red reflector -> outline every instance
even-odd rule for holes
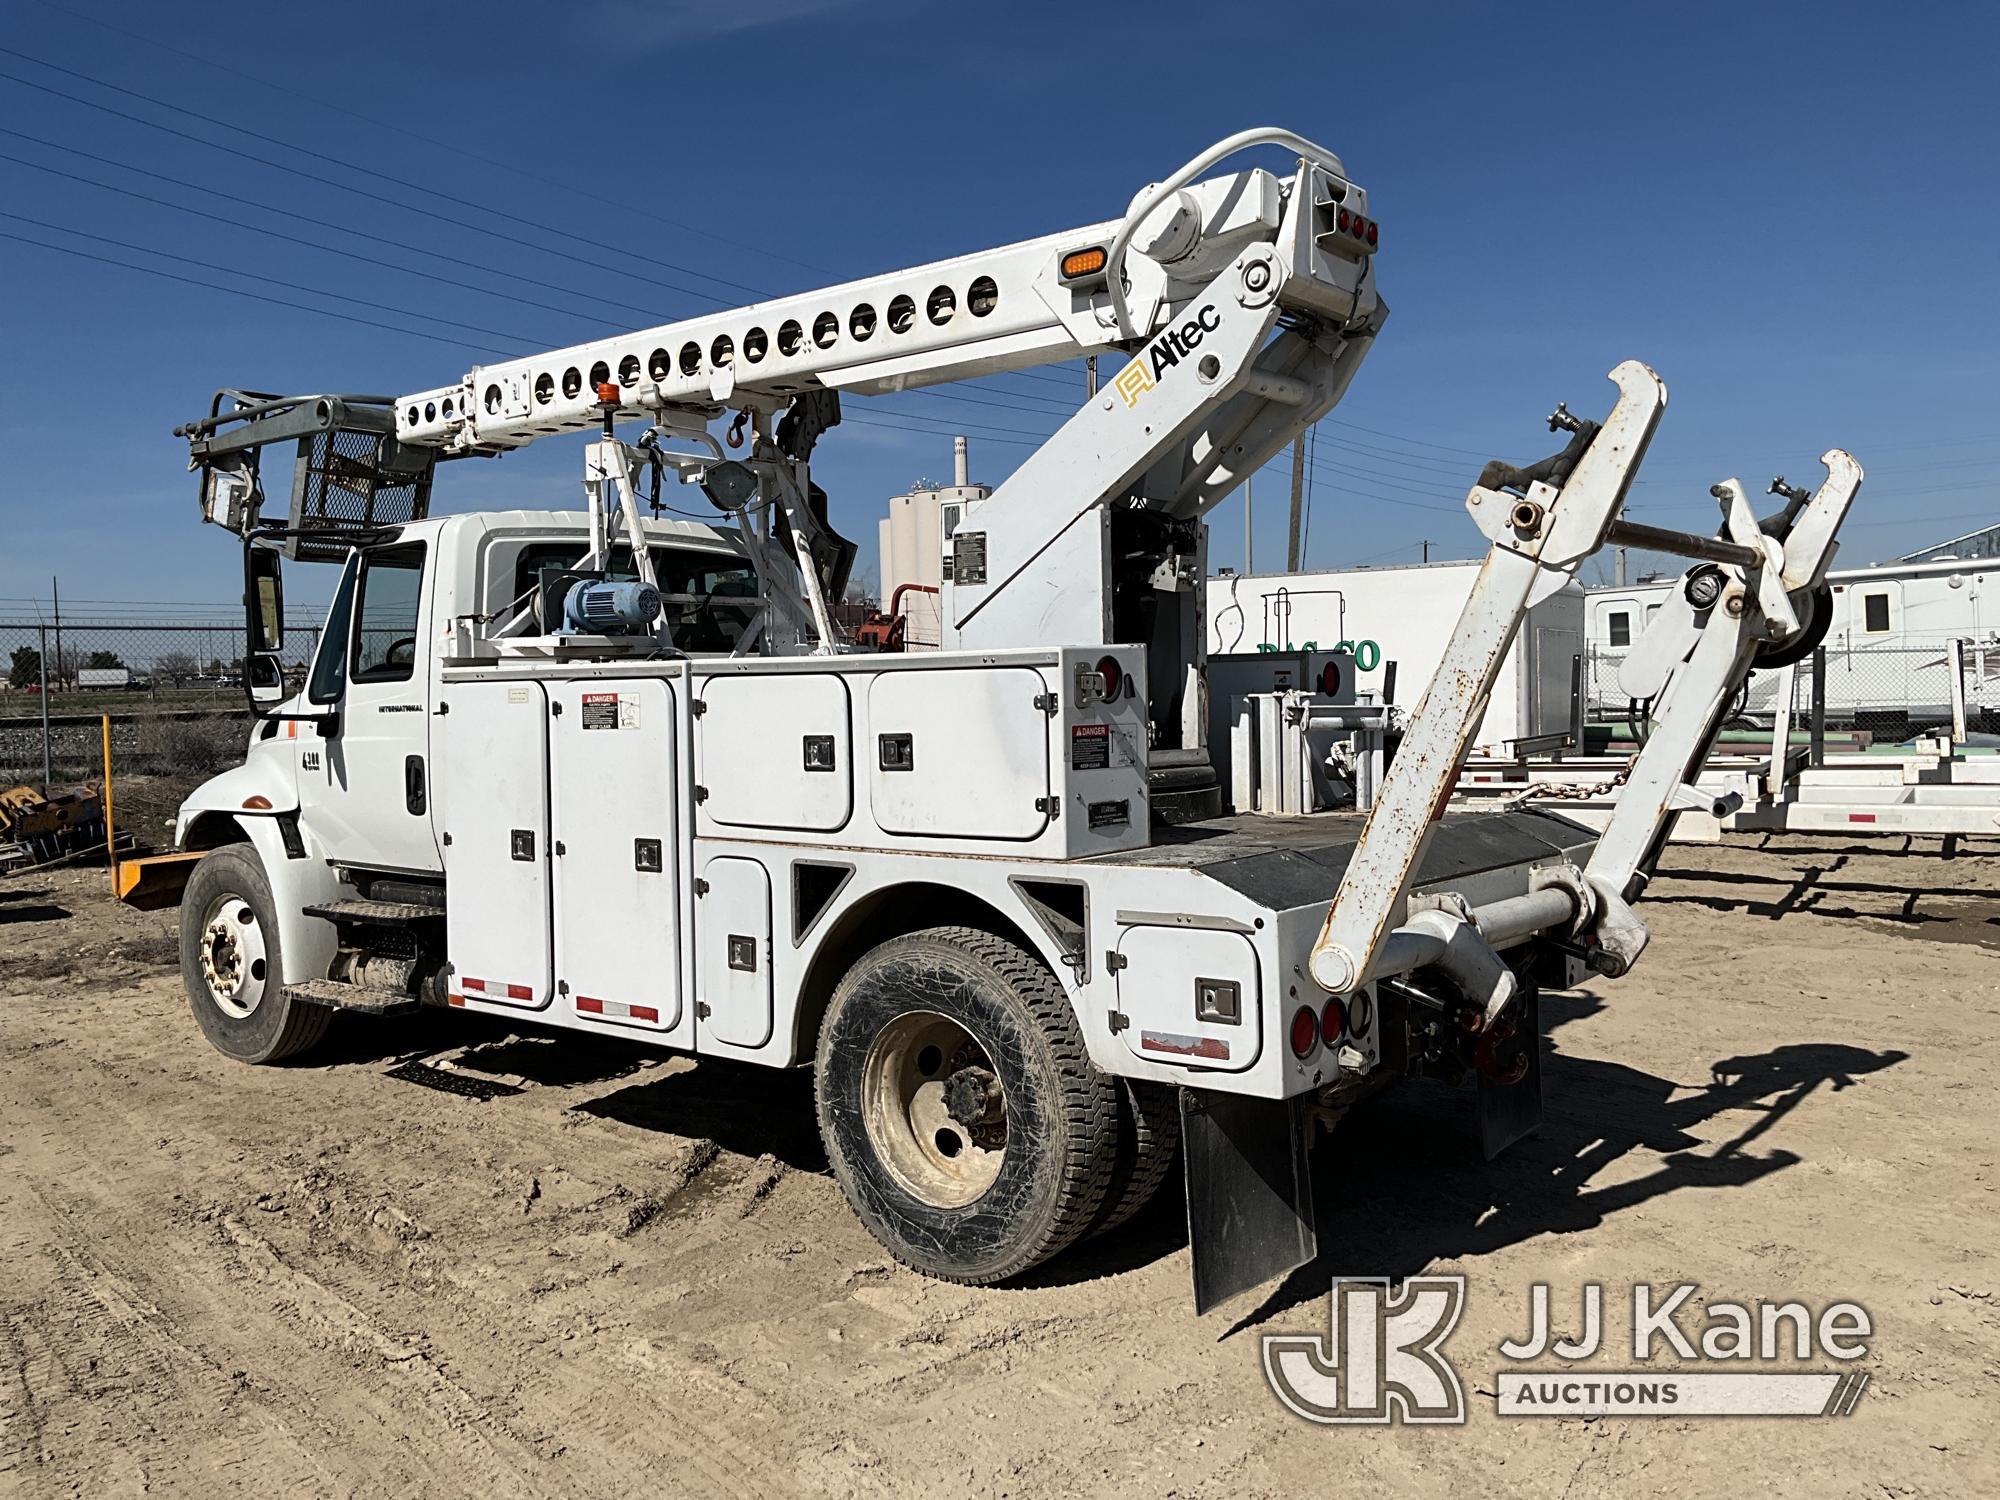
[[[657,1024],[659,1017],[657,1009],[651,1007],[634,1005],[628,1008],[632,1018],[650,1023]]]
[[[1328,662],[1323,666],[1319,681],[1319,690],[1323,695],[1331,697],[1337,695],[1340,689],[1340,676],[1338,664],[1334,662]]]
[[[1290,1027],[1290,1045],[1296,1056],[1303,1058],[1311,1053],[1319,1036],[1320,1022],[1311,1006],[1303,1006],[1293,1016]]]
[[[1352,218],[1348,210],[1343,208],[1338,211],[1337,220],[1338,231],[1345,232],[1349,230]]]
[[[1319,1024],[1321,1040],[1329,1047],[1335,1046],[1346,1030],[1346,1015],[1341,1000],[1337,996],[1328,998],[1321,1012]]]
[[[1379,227],[1376,222],[1370,221],[1367,226],[1366,235],[1366,241],[1372,248],[1378,244],[1378,233]]]
[[[463,989],[483,992],[486,988],[486,983],[480,978],[461,978],[461,984]]]
[[[505,987],[508,998],[523,1000],[532,998],[532,992],[528,986],[510,984]]]
[[[604,1002],[598,999],[579,996],[576,1002],[576,1008],[582,1012],[602,1014],[604,1009]]]
[[[1877,816],[1873,814],[1849,814],[1848,822],[1874,824],[1877,820]]]
[[[1103,697],[1107,700],[1116,700],[1123,682],[1122,668],[1114,657],[1106,656],[1099,661],[1096,669],[1101,681]]]

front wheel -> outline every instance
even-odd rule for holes
[[[210,1043],[229,1058],[254,1064],[275,1062],[305,1051],[323,1037],[332,1013],[327,1007],[292,1001],[285,992],[275,906],[261,862],[251,845],[233,844],[211,851],[199,862],[184,891],[181,909],[181,959],[184,983],[194,1016]]]
[[[837,987],[817,1045],[817,1114],[830,1162],[854,1212],[898,1260],[929,1275],[966,1284],[990,1284],[1021,1274],[1064,1249],[1092,1225],[1103,1204],[1117,1155],[1119,1104],[1112,1080],[1091,1068],[1069,998],[1048,970],[1014,943],[971,928],[935,928],[891,940],[863,957]]]

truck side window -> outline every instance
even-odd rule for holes
[[[342,572],[317,650],[308,683],[308,699],[315,704],[337,703],[344,692],[347,642],[351,620],[355,580],[358,569],[358,557],[351,555]]]
[[[1884,633],[1890,631],[1890,603],[1888,593],[1871,593],[1864,596],[1864,626],[1867,633]]]
[[[420,544],[364,555],[356,592],[355,625],[351,658],[351,680],[357,683],[406,681],[413,675],[420,629],[420,607],[425,547]]]
[[[1623,611],[1616,611],[1608,614],[1607,618],[1608,636],[1608,644],[1612,647],[1628,647],[1631,643],[1630,614]]]

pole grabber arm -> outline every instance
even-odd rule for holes
[[[1555,929],[1581,943],[1600,973],[1622,975],[1642,952],[1649,934],[1630,906],[1678,811],[1700,803],[1689,784],[1711,748],[1726,710],[1760,653],[1778,653],[1813,628],[1836,532],[1861,482],[1861,467],[1841,449],[1823,455],[1829,476],[1811,500],[1772,523],[1759,523],[1737,479],[1714,487],[1724,509],[1723,536],[1714,539],[1645,527],[1648,546],[1705,560],[1688,574],[1625,665],[1626,691],[1654,702],[1655,730],[1624,776],[1624,789],[1585,869],[1557,865],[1537,871],[1530,893],[1474,908],[1458,897],[1409,893],[1506,654],[1530,605],[1566,585],[1589,554],[1634,530],[1617,514],[1667,401],[1664,386],[1646,366],[1629,361],[1611,373],[1621,397],[1601,428],[1559,411],[1551,421],[1576,433],[1566,452],[1525,471],[1491,464],[1468,496],[1468,509],[1493,544],[1456,631],[1385,782],[1310,956],[1311,977],[1330,993],[1348,993],[1367,981],[1436,965],[1480,1008],[1489,1027],[1516,997],[1517,980],[1496,949],[1531,934]]]

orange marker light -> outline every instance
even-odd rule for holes
[[[621,395],[621,387],[615,383],[608,382],[599,384],[596,388],[597,396],[600,403],[607,404],[615,404],[619,402]]]
[[[1108,258],[1104,247],[1093,247],[1064,255],[1060,264],[1060,272],[1064,279],[1075,279],[1095,274],[1104,270]]]

